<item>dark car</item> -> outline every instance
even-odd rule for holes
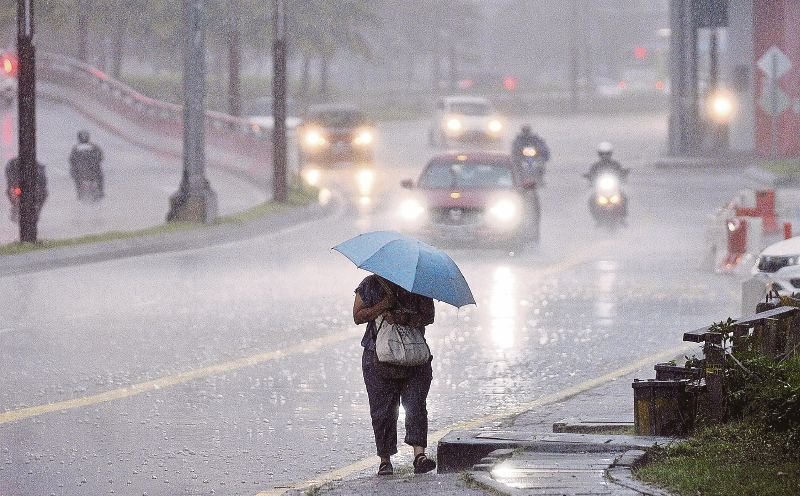
[[[374,125],[363,112],[353,106],[345,105],[323,105],[311,107],[302,121],[298,129],[298,137],[302,162],[363,161],[372,161],[376,133]]]
[[[447,153],[434,156],[424,168],[415,184],[409,179],[400,183],[410,192],[399,204],[399,216],[402,230],[430,239],[475,242],[487,242],[519,249],[531,240],[535,242],[539,240],[540,207],[535,182],[527,178],[518,165],[514,163],[509,154],[498,152],[475,152],[471,153]]]

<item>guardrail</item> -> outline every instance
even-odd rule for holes
[[[182,106],[154,99],[144,95],[122,82],[114,79],[98,69],[75,59],[58,54],[43,52],[38,57],[38,74],[46,80],[61,84],[67,83],[82,90],[90,89],[118,103],[124,104],[128,109],[149,117],[163,120],[182,121],[183,115]],[[212,129],[233,131],[241,134],[263,139],[271,137],[271,129],[253,123],[245,119],[213,111],[206,111],[206,125]]]

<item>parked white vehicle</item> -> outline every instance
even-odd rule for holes
[[[760,253],[752,270],[753,274],[764,279],[782,296],[788,296],[800,291],[800,235],[785,240],[779,241],[767,247]]]
[[[472,141],[485,140],[498,141],[503,138],[506,126],[503,119],[496,111],[488,99],[475,96],[447,96],[438,100],[429,134],[429,141],[432,145],[447,146],[452,141]]]

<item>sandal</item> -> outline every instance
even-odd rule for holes
[[[436,462],[433,460],[427,457],[425,453],[421,453],[416,455],[413,462],[414,472],[416,474],[420,474],[429,472],[436,468]]]
[[[384,475],[393,475],[393,467],[390,461],[386,461],[388,462],[381,462],[378,469],[377,475],[383,476]]]

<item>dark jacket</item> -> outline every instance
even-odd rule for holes
[[[515,160],[522,157],[522,150],[526,147],[532,147],[536,149],[537,157],[545,161],[549,161],[550,155],[549,149],[543,139],[535,133],[526,134],[524,133],[520,133],[515,138],[512,145],[512,154]]]
[[[98,180],[102,174],[101,163],[103,159],[103,154],[101,148],[92,143],[78,143],[72,147],[69,159],[71,177],[75,180]]]
[[[433,323],[435,314],[434,302],[432,298],[412,293],[389,281],[383,279],[392,292],[392,297],[394,301],[392,312],[396,322],[403,325],[407,315],[414,314],[422,317],[424,333],[424,326]],[[376,275],[369,275],[361,282],[355,291],[361,298],[365,306],[370,307],[379,303],[386,296],[386,291]],[[374,320],[367,323],[367,328],[361,343],[366,349],[374,349],[377,327]]]
[[[585,175],[589,180],[593,182],[597,175],[603,171],[608,170],[618,175],[623,180],[627,174],[627,169],[623,168],[620,163],[610,158],[604,158],[597,161],[591,166],[589,172]]]
[[[14,157],[8,161],[5,168],[6,180],[6,192],[10,197],[10,189],[17,187],[21,187],[21,182],[22,176],[20,168],[20,162],[18,157]],[[37,162],[36,202],[39,207],[43,205],[48,196],[47,180],[46,175],[46,170],[44,165]]]

